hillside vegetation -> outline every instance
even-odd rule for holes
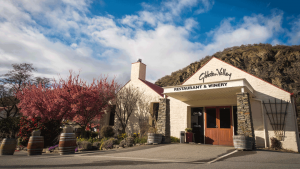
[[[299,116],[300,110],[300,46],[285,46],[281,45],[273,46],[269,44],[255,44],[253,45],[243,45],[239,47],[236,46],[234,47],[224,49],[222,52],[217,52],[211,56],[207,56],[204,58],[191,64],[184,68],[174,72],[170,75],[165,76],[156,81],[155,84],[162,87],[167,86],[180,85],[201,67],[213,56],[222,60],[247,72],[258,77],[279,87],[290,92],[295,94],[297,102],[298,112]],[[300,122],[299,117],[298,119],[298,125]]]

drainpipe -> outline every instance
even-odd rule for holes
[[[254,98],[251,98],[254,100],[262,102],[261,103],[261,109],[263,121],[264,127],[265,142],[265,146],[266,148],[269,147],[269,135],[267,134],[268,132],[267,125],[265,119],[265,113],[264,113],[262,100]]]

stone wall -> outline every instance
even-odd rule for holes
[[[159,102],[159,106],[158,117],[156,125],[157,131],[160,134],[162,134],[164,143],[170,143],[170,104],[169,99],[163,98],[161,98]]]
[[[253,149],[255,149],[255,137],[254,132],[252,115],[250,102],[249,98],[249,94],[245,92],[241,93],[237,93],[237,109],[238,115],[237,113],[238,123],[238,129],[237,133],[240,135],[247,135],[253,139]]]

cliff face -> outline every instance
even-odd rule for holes
[[[273,46],[269,44],[260,44],[256,45],[243,45],[239,47],[234,47],[225,49],[221,52],[218,52],[212,55],[222,60],[247,72],[256,76],[277,86],[294,94],[296,97],[298,112],[298,126],[300,123],[300,118],[299,120],[300,112],[300,46]],[[162,87],[165,86],[179,85],[185,81],[189,77],[194,73],[208,61],[212,56],[206,56],[206,57],[196,62],[192,63],[186,67],[175,72],[170,75],[163,77],[155,82],[155,84]]]

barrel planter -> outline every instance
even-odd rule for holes
[[[0,155],[13,155],[15,151],[17,143],[16,139],[8,138],[4,138],[6,139],[3,139],[1,144],[0,147]]]
[[[233,137],[234,147],[238,150],[252,150],[253,142],[252,137],[250,137],[242,135],[236,135],[234,136]]]
[[[42,136],[30,136],[30,137],[27,147],[27,152],[29,156],[32,155],[42,155],[42,153],[44,146],[44,137]]]
[[[74,154],[75,152],[76,146],[77,146],[76,142],[75,133],[61,133],[59,143],[59,151],[60,155],[70,154]]]
[[[157,144],[161,143],[162,139],[162,134],[148,133],[148,137],[147,142],[148,144],[155,143],[159,143]]]

